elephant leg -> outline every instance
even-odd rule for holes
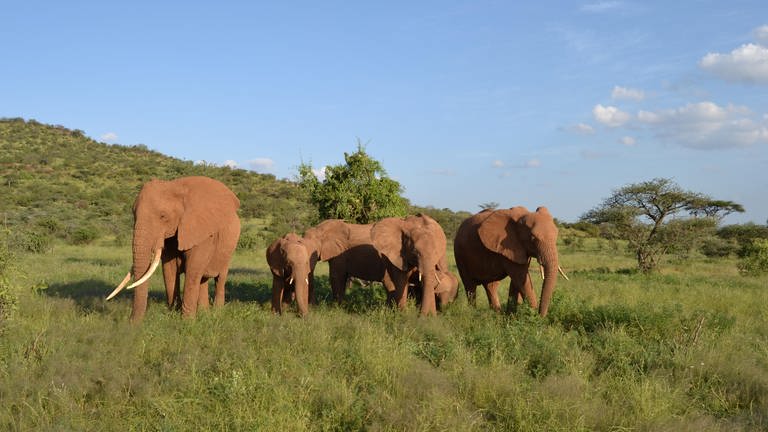
[[[509,294],[506,312],[508,313],[512,313],[516,312],[518,305],[522,303],[522,297],[520,287],[516,283],[515,279],[511,277],[509,287]]]
[[[317,304],[317,300],[315,292],[313,271],[312,273],[311,271],[308,276],[308,283],[309,301],[310,303],[315,305]]]
[[[282,310],[282,306],[284,291],[284,283],[283,278],[273,275],[272,294],[272,312],[276,314],[281,314]]]
[[[209,286],[208,281],[210,280],[206,277],[201,279],[199,292],[198,293],[198,310],[208,310],[210,305],[209,292]]]
[[[389,272],[385,272],[382,279],[382,283],[387,291],[387,298],[386,302],[388,306],[393,307],[397,303],[396,294],[396,289],[395,284],[391,277],[390,278]]]
[[[225,301],[225,288],[226,282],[228,275],[228,268],[214,278],[215,283],[214,296],[214,306],[219,307],[224,305]]]
[[[528,269],[528,265],[522,264],[511,264],[508,270],[510,277],[510,286],[509,297],[507,307],[507,312],[512,312],[516,311],[517,305],[522,303],[523,295],[527,299],[530,305],[534,308],[538,308],[538,303],[534,293],[530,276]]]
[[[527,268],[525,272],[526,276],[525,284],[523,286],[523,293],[529,304],[533,308],[537,310],[538,308],[538,300],[535,294],[533,287],[531,278]],[[522,298],[517,302],[522,304]]]
[[[336,303],[341,304],[345,296],[346,286],[348,282],[348,278],[345,270],[336,268],[334,270],[330,275],[332,291]]]
[[[207,284],[201,288],[204,278],[204,269],[210,261],[213,253],[213,241],[210,239],[198,246],[184,253],[185,280],[184,285],[184,292],[182,298],[182,316],[186,318],[192,318],[196,315],[197,307],[202,301],[200,297],[203,296],[207,305],[208,299],[208,293]]]
[[[177,299],[180,300],[180,279],[179,264],[176,258],[174,257],[167,258],[163,256],[163,262],[162,266],[165,289],[166,289],[166,295],[167,305],[169,309],[173,309],[176,306],[181,306],[177,303]]]
[[[392,281],[395,289],[394,292],[393,299],[399,309],[403,309],[407,306],[408,284],[408,280],[409,278],[408,273],[398,270],[393,270],[390,274],[390,278]]]
[[[185,276],[184,289],[182,300],[182,316],[186,318],[193,318],[196,314],[198,303],[198,298],[200,290],[200,281],[202,277],[199,273],[195,274],[194,272],[187,272]]]
[[[500,301],[498,295],[498,287],[501,281],[490,281],[482,284],[485,290],[490,307],[497,312],[501,311]]]
[[[459,276],[463,285],[465,288],[468,304],[474,307],[476,306],[476,298],[477,282],[476,282],[462,273],[461,269],[459,269]]]
[[[181,258],[166,253],[165,249],[163,249],[163,281],[165,284],[165,298],[168,305],[168,309],[181,308],[181,282],[182,262]]]

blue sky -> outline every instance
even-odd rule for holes
[[[358,138],[405,189],[405,195],[415,204],[475,212],[480,204],[493,201],[504,207],[546,205],[560,220],[573,221],[623,185],[659,177],[671,177],[684,188],[744,204],[747,213],[729,217],[726,222],[767,222],[768,206],[768,1],[547,1],[227,2],[46,2],[32,1],[4,3],[0,38],[4,41],[0,64],[0,117],[22,117],[81,130],[98,141],[130,145],[139,144],[182,159],[237,166],[292,179],[302,160],[317,168],[343,162],[343,152],[354,152]]]

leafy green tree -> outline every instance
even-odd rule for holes
[[[743,274],[752,275],[758,275],[768,273],[768,239],[757,238],[752,240],[743,250],[741,260],[737,265],[739,269]]]
[[[691,240],[704,230],[712,230],[725,215],[735,212],[744,212],[743,206],[730,201],[714,200],[702,194],[684,190],[670,179],[658,178],[654,180],[627,185],[615,191],[598,206],[581,216],[581,220],[596,224],[607,225],[605,232],[611,233],[614,237],[627,240],[629,246],[635,253],[639,269],[646,272],[656,269],[659,260],[665,253],[687,247]],[[688,219],[679,219],[678,215],[687,215]]]
[[[501,205],[497,202],[492,201],[485,203],[479,204],[479,207],[483,210],[495,210]]]
[[[311,202],[317,207],[320,219],[341,219],[354,223],[370,223],[385,217],[398,216],[406,216],[408,209],[408,201],[401,196],[403,189],[398,182],[388,177],[381,163],[367,155],[362,144],[358,143],[357,151],[351,154],[344,153],[345,164],[325,167],[325,179],[321,181],[314,172],[311,164],[302,163],[299,167],[299,185],[308,192]]]

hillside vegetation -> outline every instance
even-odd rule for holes
[[[241,200],[240,216],[244,218],[268,220],[262,227],[264,237],[272,237],[290,230],[301,230],[315,220],[315,213],[300,189],[292,182],[244,170],[195,163],[166,156],[142,146],[109,145],[92,140],[79,131],[20,119],[0,119],[0,196],[0,224],[25,233],[19,241],[27,242],[28,248],[35,249],[37,241],[45,244],[49,237],[58,237],[74,244],[87,243],[99,237],[113,236],[119,240],[129,238],[132,225],[131,206],[142,184],[153,178],[170,179],[182,176],[203,175],[218,179],[230,187]]]

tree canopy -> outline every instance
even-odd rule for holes
[[[583,215],[580,220],[603,225],[612,230],[615,236],[627,240],[636,253],[639,268],[643,271],[650,271],[657,266],[659,258],[666,252],[690,241],[703,230],[714,229],[723,217],[731,213],[744,211],[742,206],[731,201],[716,200],[702,194],[684,190],[671,179],[657,178],[649,181],[627,185],[617,190],[599,205]],[[678,218],[681,214],[688,218]]]
[[[389,178],[380,162],[370,157],[366,152],[362,144],[358,143],[357,151],[351,154],[344,153],[345,164],[325,167],[325,180],[319,179],[311,164],[303,163],[299,166],[299,185],[309,193],[310,201],[317,206],[319,216],[323,219],[341,219],[354,223],[371,223],[385,217],[398,216],[406,216],[409,202],[401,196],[403,189],[399,182]]]

